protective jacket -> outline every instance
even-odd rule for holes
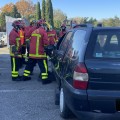
[[[59,38],[60,38],[67,32],[65,31],[60,31],[59,34]]]
[[[44,48],[45,46],[49,45],[48,38],[46,31],[41,27],[32,32],[30,40],[30,45],[29,58],[40,59],[46,58],[46,54]]]
[[[21,54],[21,50],[20,52],[21,46],[21,42],[19,34],[20,33],[13,28],[10,33],[9,35],[9,39],[10,51],[10,56],[17,57],[22,57]],[[12,46],[15,46],[16,47],[16,51],[17,55],[15,55],[12,51]]]
[[[57,34],[55,30],[51,30],[53,31],[49,31],[47,32],[49,44],[52,45],[54,45],[57,41],[58,43],[58,39]]]
[[[26,40],[30,39],[32,32],[38,28],[35,26],[30,26],[26,28],[25,29],[25,38]]]

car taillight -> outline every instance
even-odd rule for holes
[[[88,81],[88,75],[87,70],[84,64],[85,63],[79,63],[75,68],[73,78],[73,87],[77,89],[85,89],[83,90],[87,89]]]

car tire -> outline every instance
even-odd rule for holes
[[[69,119],[71,117],[71,113],[72,113],[68,107],[65,101],[64,92],[63,93],[63,88],[61,88],[60,93],[60,114],[62,118]]]

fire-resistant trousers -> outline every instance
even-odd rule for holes
[[[39,67],[40,68],[41,74],[41,79],[43,80],[48,79],[48,69],[47,60],[45,59],[35,59],[29,58],[26,66],[24,72],[24,76],[28,77],[33,69],[33,68],[37,62]]]
[[[22,58],[12,57],[11,55],[11,66],[12,74],[12,78],[17,78],[19,74],[18,72],[20,67],[20,59]]]

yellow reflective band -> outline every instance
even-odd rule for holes
[[[25,70],[24,72],[30,74],[30,71]]]
[[[40,40],[39,42],[39,36],[37,36],[36,49],[36,54],[39,55],[38,53],[39,49],[39,44]]]
[[[14,74],[18,74],[18,72],[14,71],[11,72]]]
[[[48,34],[48,37],[55,36],[55,34]]]
[[[29,74],[24,73],[23,75],[25,76],[29,76]]]
[[[49,75],[46,73],[42,73],[42,75]]]
[[[12,77],[18,77],[18,75],[12,75]]]
[[[46,60],[43,60],[44,65],[46,72],[47,75],[48,71],[47,73],[48,69],[47,65]]]
[[[20,47],[19,42],[20,38],[16,38],[16,41],[17,47],[16,47],[18,51],[18,49],[19,45]]]
[[[29,54],[30,57],[46,57],[46,54],[42,55],[33,54]]]
[[[16,38],[17,41],[21,40],[19,39],[21,38]]]
[[[12,58],[13,62],[13,72],[15,72],[15,58]]]
[[[32,34],[31,36],[41,37],[41,35],[39,34]]]
[[[45,76],[47,77],[43,76],[42,75],[42,79],[47,79],[49,77]]]

